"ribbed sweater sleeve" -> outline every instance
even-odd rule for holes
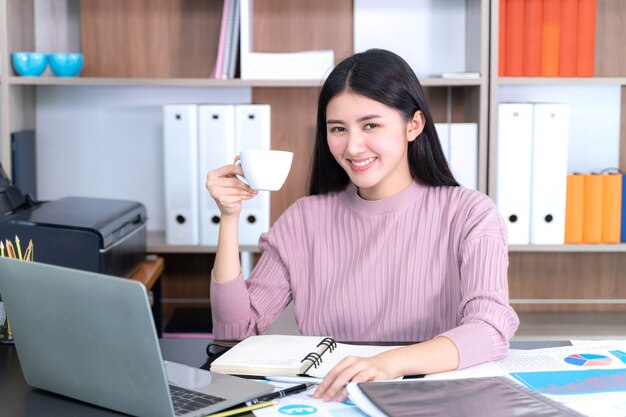
[[[352,186],[341,192],[303,198],[287,209],[260,241],[262,257],[246,282],[239,277],[225,284],[211,283],[211,299],[215,337],[221,339],[239,339],[264,331],[278,316],[293,299],[298,327],[304,335],[332,336],[341,341],[363,341],[416,342],[444,336],[453,341],[459,351],[461,368],[501,357],[507,352],[509,339],[518,327],[518,319],[508,302],[506,228],[491,199],[480,193],[459,187],[430,187],[415,182],[408,189],[385,200],[363,201]]]
[[[299,202],[295,202],[277,221],[268,233],[262,234],[259,244],[262,255],[248,280],[244,281],[241,275],[225,284],[219,284],[211,275],[211,304],[213,315],[213,331],[215,338],[223,340],[240,340],[250,335],[261,333],[277,318],[291,300],[291,277],[285,262],[298,262],[304,253],[303,244],[302,218]]]
[[[459,308],[461,318],[459,326],[442,333],[454,342],[459,352],[459,368],[463,368],[505,356],[508,350],[509,341],[519,324],[517,316],[509,306],[507,273],[508,263],[508,254],[505,226],[491,201],[485,198],[479,198],[477,203],[473,206],[466,225],[471,227],[461,244],[460,259],[460,289],[462,296]]]

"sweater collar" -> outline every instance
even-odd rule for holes
[[[365,200],[359,196],[356,186],[350,183],[345,191],[348,206],[357,213],[365,215],[375,215],[402,210],[405,207],[417,201],[421,190],[426,186],[418,183],[414,180],[408,187],[396,194],[380,200]]]

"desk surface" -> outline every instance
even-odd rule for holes
[[[38,417],[42,416],[53,417],[79,416],[84,417],[103,417],[120,416],[121,414],[30,387],[23,377],[14,345],[0,345],[0,415],[4,417]],[[206,357],[205,348],[208,342],[200,339],[161,339],[160,341],[163,358],[170,361],[182,363],[192,366],[198,367],[204,364]],[[555,341],[557,342],[513,342],[510,347],[520,349],[528,349],[569,345],[569,342]]]
[[[150,254],[145,261],[131,274],[129,278],[141,282],[150,291],[160,276],[164,269],[164,261],[162,257],[158,257]]]
[[[79,416],[84,417],[103,417],[120,416],[121,414],[77,401],[41,390],[30,387],[23,378],[15,347],[11,345],[0,345],[0,416],[7,417],[38,417],[42,416],[53,417]],[[205,347],[208,341],[189,339],[160,339],[162,353],[164,359],[197,367],[203,365],[206,359]]]

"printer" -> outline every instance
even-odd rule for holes
[[[32,260],[45,263],[122,277],[130,275],[146,258],[146,209],[141,203],[123,200],[77,197],[67,197],[43,203],[33,203],[7,214],[0,215],[0,241],[16,245],[19,238],[22,252],[32,240]]]

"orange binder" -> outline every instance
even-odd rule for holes
[[[603,176],[603,193],[602,216],[602,243],[620,243],[621,221],[622,174],[607,174]]]
[[[499,22],[498,45],[498,73],[500,77],[507,75],[506,70],[506,20],[507,6],[508,0],[500,0],[499,5],[499,17],[498,24]]]
[[[595,73],[595,45],[596,23],[596,0],[578,0],[579,4],[578,17],[579,15],[578,34],[577,69],[578,76],[583,77],[593,77]]]
[[[584,196],[585,176],[578,174],[567,175],[565,227],[565,243],[583,243],[583,218]]]
[[[506,21],[506,70],[508,76],[524,76],[523,67],[524,33],[524,0],[509,0],[505,10],[507,14]]]
[[[560,28],[559,63],[559,76],[564,77],[576,77],[578,72],[577,68],[578,36],[578,0],[564,0],[561,5]]]
[[[603,193],[603,175],[597,174],[586,174],[584,184],[584,197],[583,220],[583,243],[602,243],[602,215]]]
[[[559,53],[560,31],[560,18],[561,0],[544,0],[543,4],[542,25],[542,76],[551,77],[559,75]]]
[[[537,77],[541,76],[542,34],[542,0],[525,0],[524,35],[524,76]]]

